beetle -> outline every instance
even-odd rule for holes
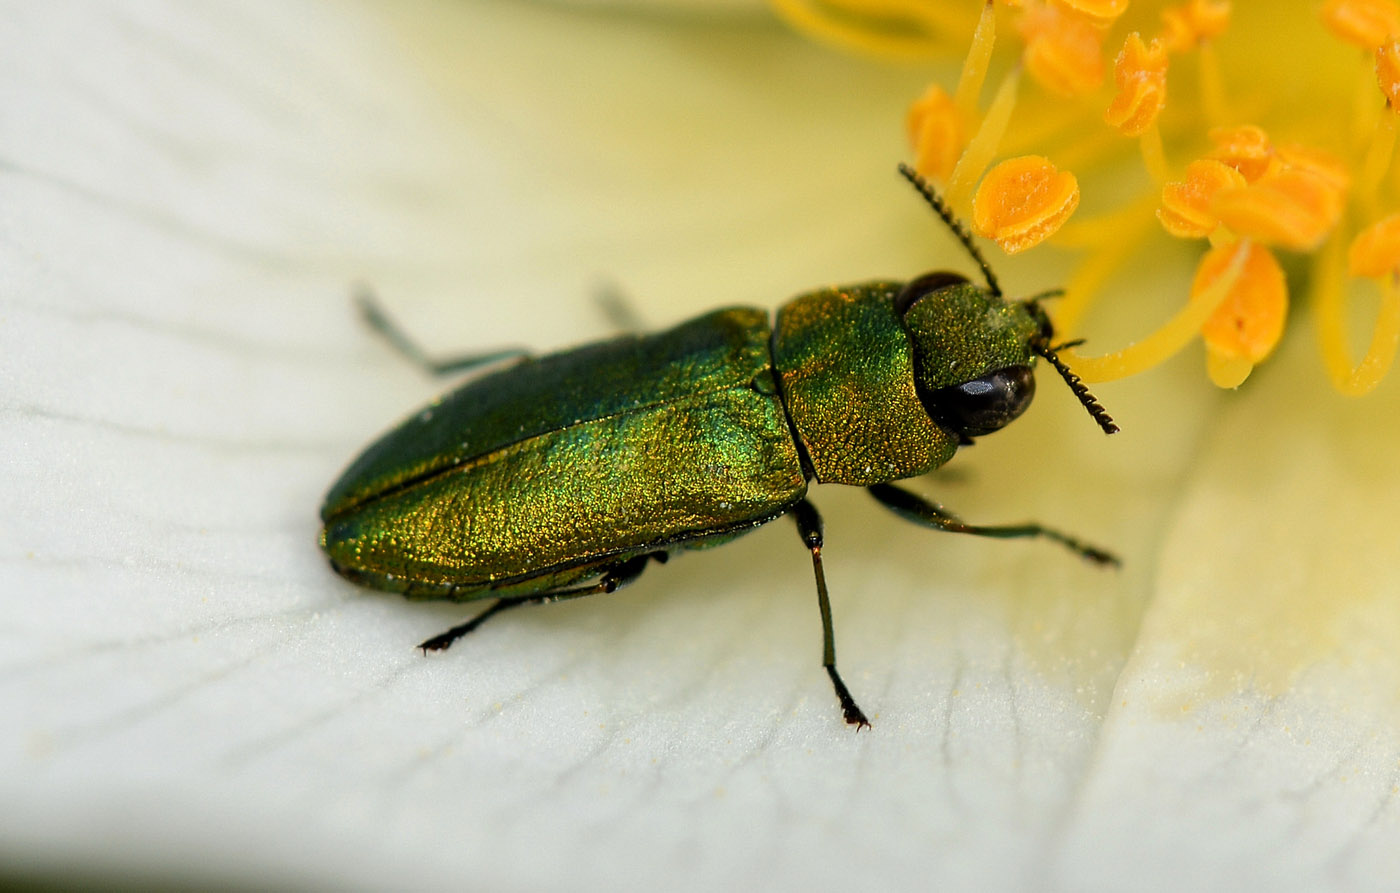
[[[369,302],[361,302],[369,323],[406,355],[435,372],[462,370],[515,358],[514,364],[470,380],[411,416],[366,449],[331,487],[322,506],[320,544],[335,572],[353,582],[417,599],[496,600],[476,617],[420,644],[424,652],[441,650],[506,609],[616,591],[678,551],[720,545],[786,514],[792,516],[813,566],[823,633],[823,663],[848,724],[870,726],[837,670],[831,610],[822,563],[822,520],[807,496],[810,481],[860,486],[897,515],[930,528],[985,537],[1046,537],[1099,564],[1117,564],[1113,555],[1042,525],[974,526],[892,481],[924,474],[944,465],[959,447],[1005,426],[1024,412],[1034,395],[1036,357],[1051,362],[1106,434],[1118,427],[1056,353],[1051,322],[1039,303],[1050,292],[1022,301],[1007,300],[987,261],[941,197],[912,168],[899,169],[936,212],[980,269],[985,288],[953,272],[931,272],[907,282],[877,281],[804,293],[780,308],[771,325],[766,311],[740,307],[717,310],[656,334],[624,336],[535,358],[504,350],[435,364]]]

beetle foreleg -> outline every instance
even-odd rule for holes
[[[354,300],[366,324],[377,334],[384,338],[399,354],[431,375],[441,376],[470,370],[474,368],[509,359],[525,359],[529,352],[518,348],[510,348],[443,359],[434,359],[389,318],[367,286],[360,286],[356,289]]]
[[[1067,534],[1035,523],[995,526],[969,525],[936,504],[898,486],[884,482],[867,488],[874,498],[905,519],[932,529],[996,538],[1014,538],[1039,537],[1059,543],[1087,560],[1103,565],[1118,566],[1121,561],[1112,553],[1088,544]]]
[[[467,621],[425,641],[417,646],[425,652],[445,650],[458,639],[474,630],[491,617],[507,609],[527,604],[543,604],[605,593],[611,593],[635,581],[641,574],[651,559],[663,564],[667,557],[665,552],[639,555],[606,569],[595,583],[579,587],[550,591],[532,596],[499,599],[494,605]]]
[[[869,721],[854,700],[836,668],[833,622],[828,592],[821,559],[821,551],[823,543],[822,522],[820,516],[813,505],[804,499],[793,508],[792,514],[804,543],[811,552],[823,629],[823,665],[832,682],[846,722],[859,728],[870,727]]]

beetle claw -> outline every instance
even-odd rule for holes
[[[847,724],[856,726],[857,732],[862,728],[871,728],[871,724],[852,696],[833,665],[827,664],[825,668],[831,680],[841,706],[844,719]]]
[[[452,643],[456,637],[446,633],[432,637],[417,646],[423,652],[425,656],[430,652],[446,650]]]
[[[1121,566],[1121,560],[1113,553],[1094,547],[1085,546],[1083,553],[1084,557],[1095,564],[1117,568]]]

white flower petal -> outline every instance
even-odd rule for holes
[[[1396,544],[1400,542],[1400,463],[1394,461],[1400,394],[1391,382],[1369,400],[1352,400],[1331,392],[1314,358],[1311,334],[1304,325],[1281,356],[1234,398],[1205,443],[1161,548],[1153,603],[1115,697],[1062,854],[1064,889],[1121,889],[1124,877],[1136,877],[1139,889],[1385,890],[1400,882],[1400,796],[1400,596]]]
[[[858,735],[843,727],[822,672],[809,562],[786,520],[720,550],[679,560],[624,592],[504,618],[446,654],[425,658],[410,646],[467,613],[355,589],[331,575],[314,545],[320,496],[357,447],[437,390],[358,326],[347,297],[352,279],[371,282],[397,317],[437,352],[524,342],[546,350],[609,333],[589,293],[613,281],[659,326],[723,303],[774,307],[804,287],[965,263],[895,174],[904,104],[921,78],[836,56],[760,19],[598,15],[545,4],[429,3],[413,6],[296,5],[15,7],[0,34],[0,501],[0,711],[0,852],[12,873],[196,883],[504,888],[875,887],[1129,889],[1206,870],[1251,804],[1284,804],[1302,818],[1262,836],[1311,869],[1279,884],[1301,889],[1337,858],[1375,872],[1325,875],[1357,890],[1400,874],[1379,847],[1391,820],[1382,774],[1395,718],[1387,667],[1383,596],[1334,616],[1335,651],[1295,650],[1258,692],[1211,689],[1231,669],[1216,624],[1197,657],[1180,631],[1222,546],[1189,520],[1244,514],[1251,498],[1198,395],[1165,374],[1101,393],[1128,433],[1107,441],[1048,378],[1037,411],[920,486],[979,522],[1039,517],[1121,550],[1125,571],[1105,574],[1045,545],[944,537],[906,526],[858,492],[821,488],[842,669],[877,726]],[[1343,451],[1368,443],[1363,408],[1334,426],[1286,401],[1261,395],[1245,430],[1280,428],[1248,445],[1290,475],[1296,443]],[[1277,781],[1288,761],[1230,764],[1243,735],[1219,711],[1286,704],[1248,745],[1266,752],[1290,710],[1310,732],[1312,771],[1304,798]],[[1317,477],[1288,487],[1255,481],[1265,496],[1367,497],[1366,555],[1393,539],[1383,463],[1367,452],[1370,485],[1347,486],[1353,457],[1305,468]],[[1280,546],[1321,563],[1343,550],[1312,548],[1347,507],[1310,508]],[[1152,710],[1197,690],[1198,733]],[[1267,853],[1247,848],[1233,879],[1280,878]],[[1300,679],[1343,687],[1352,713],[1332,721],[1328,689],[1294,694]],[[1008,282],[1043,288],[1044,268],[1009,265]],[[1340,576],[1342,564],[1318,564],[1297,586]],[[1173,798],[1176,778],[1193,785],[1195,812]],[[1366,673],[1341,659],[1355,633]],[[1128,660],[1154,588],[1140,649]],[[1191,462],[1205,437],[1205,477]]]

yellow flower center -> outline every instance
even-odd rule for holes
[[[917,170],[942,186],[948,205],[972,218],[973,230],[1012,254],[1048,241],[1083,255],[1053,313],[1059,336],[1070,337],[1093,303],[1135,274],[1132,263],[1156,235],[1203,242],[1191,291],[1172,318],[1122,350],[1093,358],[1066,352],[1064,359],[1085,381],[1103,381],[1151,368],[1199,337],[1205,345],[1207,374],[1218,386],[1236,387],[1271,353],[1286,329],[1291,288],[1309,285],[1325,369],[1340,392],[1356,395],[1374,388],[1389,368],[1400,343],[1400,174],[1393,162],[1400,98],[1400,4],[1393,0],[1328,0],[1320,6],[1270,6],[1261,29],[1234,29],[1229,0],[1189,0],[1172,5],[1122,0],[987,0],[975,20],[967,6],[923,0],[772,0],[795,25],[832,42],[887,56],[943,56],[959,34],[972,40],[955,90],[933,85],[911,108],[906,126]],[[1366,352],[1357,363],[1351,360],[1350,295],[1371,280],[1379,284],[1382,302]],[[1015,35],[1016,53],[985,106],[979,101],[988,73],[998,67],[998,29]],[[1326,87],[1302,102],[1276,63],[1291,59],[1310,88]],[[1306,276],[1290,284],[1276,253],[1293,252],[1308,259]],[[1139,193],[1123,186],[1123,161],[1135,155],[1143,174]],[[1082,190],[1098,216],[1072,222]],[[1112,85],[1104,85],[1107,54],[1114,53]],[[1033,100],[1022,99],[1023,79],[1039,88]],[[1114,39],[1120,20],[1138,28]]]

